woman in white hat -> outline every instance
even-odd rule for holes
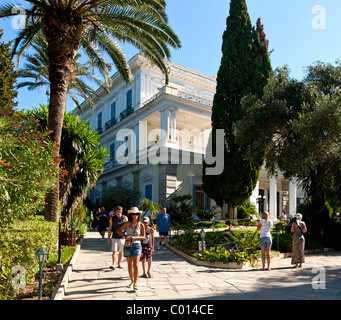
[[[140,221],[142,212],[136,207],[132,207],[131,210],[128,210],[128,221],[123,224],[117,231],[118,234],[125,237],[124,256],[127,260],[128,266],[128,270],[131,282],[128,287],[130,288],[133,284],[133,290],[138,291],[137,284],[139,273],[139,265],[140,257],[142,252],[141,241],[145,239],[145,230],[143,225]]]

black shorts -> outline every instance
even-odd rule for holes
[[[168,236],[168,231],[166,232],[159,232],[159,235],[164,236]]]

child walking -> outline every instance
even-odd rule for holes
[[[148,217],[144,217],[142,220],[145,230],[146,239],[142,241],[142,252],[141,259],[143,271],[143,273],[142,277],[145,278],[151,278],[152,276],[150,272],[152,263],[152,255],[154,251],[154,229],[149,226],[150,219]],[[148,270],[146,274],[146,269],[145,264],[147,258],[148,260]]]

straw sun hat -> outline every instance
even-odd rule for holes
[[[142,212],[142,211],[139,210],[138,207],[133,207],[126,213],[130,214],[128,213],[139,213],[141,216]]]

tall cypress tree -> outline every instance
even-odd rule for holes
[[[13,100],[17,97],[17,93],[14,88],[14,85],[16,81],[15,75],[13,71],[14,65],[11,58],[11,54],[10,49],[11,43],[6,43],[0,42],[0,110],[9,109],[16,105]],[[4,31],[0,29],[0,41]]]
[[[252,27],[245,0],[231,0],[229,17],[227,19],[227,28],[223,35],[222,56],[220,68],[217,75],[217,86],[212,109],[212,150],[215,150],[216,136],[216,129],[224,129],[225,133],[224,142],[224,172],[219,175],[205,175],[206,168],[211,166],[203,162],[203,188],[210,198],[214,199],[221,208],[225,202],[229,204],[229,214],[230,218],[236,218],[236,206],[250,197],[259,179],[259,173],[263,161],[252,162],[246,159],[247,145],[236,145],[233,129],[234,123],[243,118],[243,109],[241,105],[241,99],[248,94],[262,95],[263,89],[267,82],[271,67],[264,31],[262,30],[263,41],[261,41],[260,30]]]

